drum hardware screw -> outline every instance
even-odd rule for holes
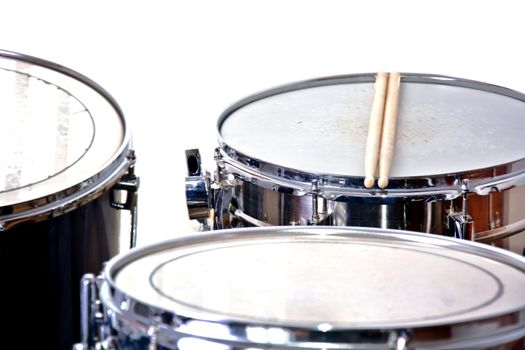
[[[232,174],[227,174],[229,175],[225,176],[226,178],[226,184],[229,186],[234,186],[236,182],[235,176]]]
[[[60,206],[56,208],[53,211],[51,216],[54,217],[59,216],[65,213],[65,208],[64,206]]]
[[[463,238],[474,240],[474,236],[472,228],[473,228],[473,223],[472,219],[468,214],[468,200],[467,196],[469,189],[469,184],[467,179],[463,179],[461,188],[462,192],[462,201],[461,224],[461,229]]]
[[[154,325],[153,325],[149,327],[147,331],[147,334],[150,338],[150,342],[148,346],[148,350],[158,350],[158,338],[157,340],[158,332],[158,327]]]
[[[215,183],[220,184],[222,172],[223,171],[221,170],[225,168],[225,164],[222,160],[222,155],[218,147],[214,151],[214,159],[216,163],[215,179]]]
[[[222,155],[219,148],[218,147],[214,149],[214,160],[217,161],[221,160],[222,159]]]
[[[393,331],[389,334],[388,343],[388,347],[393,350],[406,350],[408,349],[407,345],[409,340],[409,336],[407,332],[403,331],[402,331],[398,333],[397,331]]]
[[[311,184],[312,200],[312,216],[308,224],[315,225],[319,222],[318,203],[319,184],[319,180],[318,179],[314,179]]]

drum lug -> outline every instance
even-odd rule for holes
[[[474,223],[471,217],[467,215],[466,216],[461,213],[449,213],[447,220],[446,226],[447,236],[462,239],[473,240],[474,234]]]
[[[448,215],[446,225],[446,235],[456,238],[470,240],[474,240],[474,222],[471,217],[468,213],[468,200],[467,195],[469,190],[468,185],[468,180],[463,180],[461,188],[462,194],[462,208],[461,212],[455,212],[451,210]]]
[[[188,210],[189,219],[195,219],[202,224],[201,230],[208,230],[209,228],[208,220],[210,216],[211,203],[210,190],[210,174],[207,172],[202,170],[201,157],[198,149],[185,150],[187,165],[187,175],[185,179],[185,184],[186,202]]]
[[[214,220],[213,229],[223,229],[231,226],[232,221],[232,215],[236,218],[236,214],[234,213],[235,209],[232,205],[233,193],[232,187],[228,185],[221,185],[221,186],[214,188],[213,195],[215,205],[214,216]]]
[[[134,150],[130,150],[128,156],[129,165],[127,174],[123,175],[113,187],[111,193],[111,207],[121,210],[129,210],[131,214],[130,249],[136,246],[137,218],[138,214],[137,212],[138,190],[140,183],[140,178],[135,175],[135,168],[136,158]],[[124,202],[116,199],[116,191],[126,192],[125,198]]]
[[[127,174],[123,175],[119,180],[113,187],[113,191],[117,191],[119,190],[127,192],[124,202],[119,201],[115,200],[115,194],[116,193],[112,192],[112,198],[111,205],[113,208],[120,209],[132,210],[136,205],[137,195],[138,187],[139,189],[140,179],[135,174],[135,168],[136,158],[134,150],[130,150],[128,155],[129,165]]]

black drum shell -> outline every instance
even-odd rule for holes
[[[33,223],[26,222],[0,233],[0,275],[3,281],[0,296],[3,304],[2,311],[3,325],[0,329],[0,335],[4,338],[20,339],[23,343],[37,343],[51,349],[70,350],[72,344],[79,340],[80,328],[80,280],[84,273],[99,273],[104,262],[119,252],[120,240],[120,211],[110,206],[110,189],[99,197],[65,214],[46,220]]]

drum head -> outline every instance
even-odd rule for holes
[[[313,329],[389,329],[437,326],[470,322],[478,322],[525,309],[525,264],[523,259],[483,246],[462,241],[397,231],[345,228],[278,228],[238,230],[171,242],[141,250],[111,262],[106,271],[114,286],[129,297],[155,308],[193,319],[218,321],[229,323]]]
[[[329,78],[294,84],[268,91],[241,101],[223,114],[219,122],[219,135],[222,144],[245,156],[282,167],[315,174],[331,174],[345,176],[364,176],[364,158],[369,119],[374,93],[374,75]],[[394,156],[390,176],[400,178],[462,173],[511,163],[525,159],[525,96],[516,92],[486,84],[453,78],[402,74]]]
[[[0,52],[0,112],[2,116],[2,137],[0,137],[0,206],[4,206],[32,201],[52,194],[59,198],[75,192],[71,188],[82,183],[100,181],[100,177],[104,177],[103,171],[122,154],[124,146],[128,138],[123,118],[118,107],[106,93],[95,84],[79,74],[49,62],[8,52]]]

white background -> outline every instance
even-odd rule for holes
[[[189,233],[194,225],[188,221],[184,195],[185,149],[199,147],[208,167],[212,167],[212,150],[215,146],[215,120],[228,105],[252,93],[288,82],[330,75],[382,71],[399,71],[443,74],[485,81],[525,92],[525,6],[518,1],[348,1],[139,1],[16,1],[2,5],[0,23],[0,48],[44,58],[76,70],[97,82],[112,94],[123,109],[132,131],[138,158],[137,170],[142,180],[140,191],[139,245]]]

